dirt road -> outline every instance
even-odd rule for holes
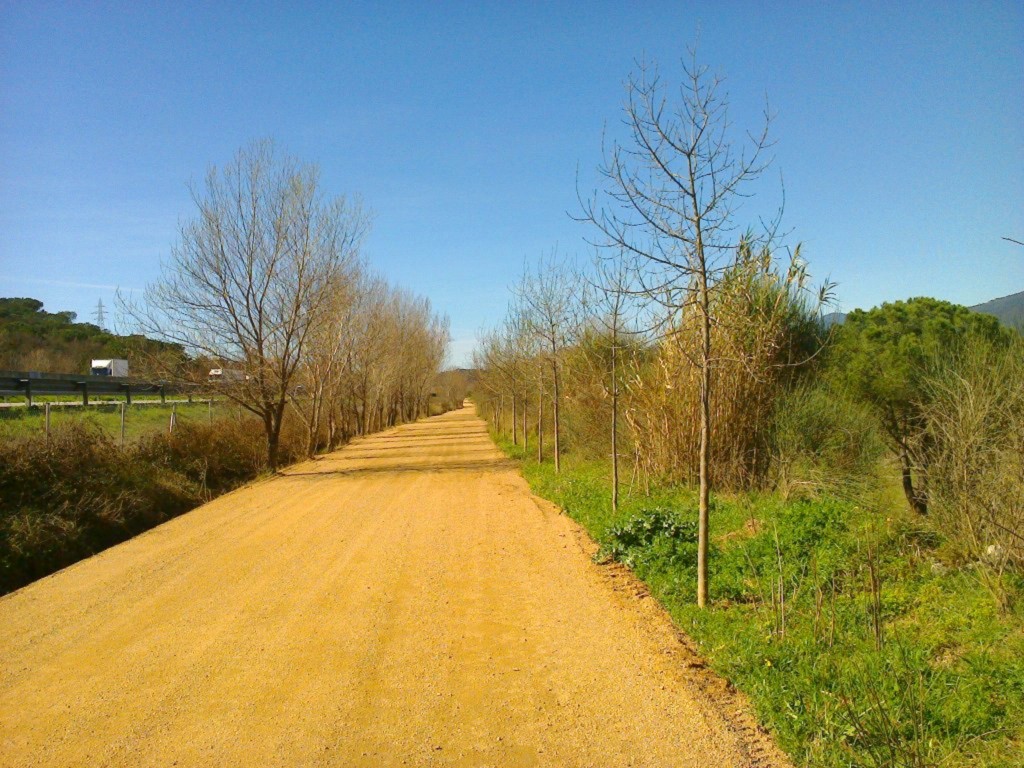
[[[254,484],[0,600],[0,765],[9,766],[434,766],[776,766],[785,764],[732,699],[695,667],[664,618],[622,570],[591,563],[589,542],[570,520],[531,496],[525,483],[489,441],[481,421],[467,409],[358,441],[338,452]]]

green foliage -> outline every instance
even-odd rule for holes
[[[844,389],[818,380],[812,380],[799,385],[776,402],[773,437],[774,463],[773,471],[776,485],[784,495],[825,490],[844,494],[873,477],[884,447],[879,432],[877,420],[865,404],[854,401]]]
[[[969,345],[1004,347],[1013,339],[1014,333],[1000,326],[997,318],[972,312],[964,307],[929,298],[914,299],[886,304],[871,310],[851,312],[839,332],[830,359],[830,375],[857,399],[872,409],[900,462],[904,492],[912,509],[921,514],[928,512],[927,484],[928,460],[925,413],[930,401],[927,379],[945,360],[958,354]]]
[[[622,523],[614,525],[609,529],[598,557],[608,557],[633,567],[643,558],[653,554],[688,570],[696,565],[697,527],[694,514],[685,520],[672,510],[657,508],[649,510],[644,510]]]
[[[647,498],[636,488],[624,494],[618,514],[611,513],[605,463],[567,459],[557,477],[549,465],[526,460],[522,469],[535,492],[559,504],[599,542],[603,552],[629,564],[717,670],[751,698],[760,719],[800,766],[887,766],[1016,767],[1024,737],[1024,614],[999,612],[972,567],[952,568],[941,562],[945,544],[920,518],[830,497],[786,500],[776,495],[717,496],[711,521],[711,609],[695,607],[691,526],[696,516],[692,490],[656,487]],[[877,606],[881,643],[876,642],[872,616]]]
[[[887,303],[868,311],[855,310],[848,315],[838,334],[830,357],[833,375],[848,386],[854,396],[874,408],[893,443],[900,446],[921,430],[923,421],[921,407],[927,400],[925,381],[943,357],[953,354],[973,339],[996,345],[1007,344],[1011,336],[994,317],[973,312],[964,307],[931,298],[914,298],[909,300]]]
[[[97,404],[98,398],[90,398],[90,406],[51,406],[51,428],[58,428],[83,423],[101,430],[110,438],[117,439],[120,435],[120,407],[123,400]],[[135,402],[127,407],[125,423],[126,441],[134,443],[154,433],[167,433],[172,404]],[[0,409],[0,440],[30,437],[43,434],[45,430],[45,410],[38,403],[34,408],[14,407]],[[177,425],[182,426],[188,423],[209,423],[210,409],[207,403],[190,403],[174,403]],[[218,421],[229,418],[237,419],[238,409],[228,402],[218,401],[213,404],[213,418]],[[253,428],[250,418],[247,414],[244,420]],[[255,429],[262,429],[262,425],[256,425]]]

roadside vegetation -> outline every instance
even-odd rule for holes
[[[120,438],[120,404],[52,408],[50,437],[46,436],[42,406],[0,409],[0,595],[11,591],[112,546],[270,472],[262,422],[236,403],[220,399],[212,403],[136,404],[127,407],[124,444]],[[289,406],[281,433],[279,467],[308,457],[309,428],[298,409]],[[465,372],[445,371],[431,379],[435,391],[423,416],[439,414],[461,405],[469,382]],[[317,446],[329,445],[326,426],[322,424]],[[369,432],[387,427],[388,423],[373,423]]]
[[[243,419],[237,407],[222,400],[213,402],[135,403],[125,406],[125,443],[131,443],[154,433],[170,432],[172,411],[176,428],[187,423],[208,423],[225,419]],[[120,442],[122,400],[84,406],[51,406],[51,431],[79,424],[97,429],[114,441]],[[45,436],[45,412],[43,398],[39,398],[33,407],[12,407],[0,409],[0,440],[38,436]]]
[[[203,187],[192,190],[197,214],[182,224],[178,243],[139,303],[122,296],[119,307],[144,335],[184,348],[191,362],[168,371],[162,378],[207,386],[210,369],[220,370],[217,392],[258,418],[264,431],[268,467],[276,469],[282,432],[288,412],[306,425],[306,455],[341,444],[350,438],[429,414],[435,376],[444,364],[449,340],[448,318],[432,310],[429,300],[392,285],[370,269],[360,250],[372,220],[357,196],[327,196],[321,186],[318,167],[282,153],[268,140],[244,146],[225,166],[209,168]]]
[[[202,419],[183,419],[172,434],[165,429],[148,431],[124,446],[92,417],[72,419],[53,427],[49,441],[40,433],[0,439],[0,594],[15,589],[142,532],[238,486],[266,471],[265,448],[254,420],[219,419],[211,423]],[[290,461],[302,455],[301,432],[290,433],[286,455]]]
[[[750,697],[762,721],[801,766],[1017,766],[1024,751],[1024,382],[1024,341],[994,318],[931,298],[915,298],[849,314],[840,326],[825,321],[835,286],[812,287],[803,250],[782,243],[777,219],[747,230],[737,216],[761,171],[769,120],[733,145],[724,101],[716,96],[717,81],[695,63],[685,69],[681,88],[665,85],[655,67],[644,67],[628,84],[624,119],[630,138],[611,147],[594,193],[579,196],[597,253],[583,267],[548,255],[523,273],[504,323],[480,337],[474,400],[502,447],[519,460],[535,492],[559,504],[601,544],[599,559],[621,561],[634,570],[718,671]]]
[[[716,671],[749,696],[760,719],[799,766],[1017,766],[1024,739],[1024,616],[1019,604],[1003,611],[986,584],[988,563],[964,558],[957,544],[905,509],[898,484],[882,489],[872,503],[826,494],[788,498],[777,492],[728,493],[713,497],[710,560],[712,600],[708,608],[696,607],[696,493],[689,487],[668,483],[624,488],[617,513],[611,511],[610,462],[568,453],[558,474],[550,460],[540,464],[505,435],[499,444],[518,459],[534,492],[558,504],[600,544],[599,561],[618,560],[633,569]],[[1023,586],[1018,571],[1007,586],[1019,596]]]
[[[51,409],[51,435],[45,435],[43,408],[9,408],[0,413],[0,592],[14,589],[194,507],[261,474],[339,446],[355,437],[462,406],[468,380],[463,371],[442,372],[449,341],[448,318],[434,311],[427,299],[395,286],[374,273],[359,250],[370,221],[357,199],[324,196],[316,167],[281,154],[267,141],[246,146],[223,169],[211,168],[204,189],[193,192],[198,214],[182,224],[179,242],[159,277],[137,304],[123,299],[120,308],[140,335],[132,337],[131,373],[170,382],[216,404],[131,405],[126,412],[124,445],[120,436],[120,404]],[[0,300],[0,350],[12,364],[29,369],[76,366],[99,349],[120,352],[122,339],[89,324],[76,324],[72,313],[48,313],[33,299]]]

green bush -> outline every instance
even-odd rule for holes
[[[774,456],[773,470],[776,487],[785,495],[813,495],[821,491],[844,494],[873,476],[884,449],[876,418],[865,405],[855,402],[842,388],[818,381],[796,387],[776,402],[772,440]]]
[[[696,563],[697,525],[694,519],[682,519],[677,513],[666,509],[657,508],[650,510],[644,510],[624,522],[610,527],[598,557],[609,557],[632,567],[642,558],[654,554],[657,559],[663,559],[682,568],[694,568]]]

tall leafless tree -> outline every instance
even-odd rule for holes
[[[766,109],[759,130],[746,134],[739,144],[732,143],[728,113],[728,97],[721,92],[721,81],[697,63],[695,54],[683,68],[684,77],[677,91],[671,91],[662,81],[656,65],[641,65],[628,82],[624,121],[630,136],[625,144],[613,143],[600,170],[605,183],[594,196],[584,199],[581,194],[582,219],[593,224],[598,234],[595,244],[630,259],[643,294],[663,305],[669,317],[692,311],[698,313],[700,341],[696,363],[700,371],[700,426],[697,602],[704,607],[708,600],[708,522],[712,479],[709,475],[709,456],[712,449],[711,372],[714,361],[712,345],[712,295],[719,277],[732,266],[737,244],[735,215],[738,204],[768,165],[770,115]]]
[[[629,315],[636,290],[630,283],[631,272],[624,261],[597,259],[594,265],[594,276],[588,282],[594,290],[588,292],[587,308],[596,328],[607,337],[608,347],[607,369],[601,371],[602,385],[610,401],[610,437],[612,464],[612,510],[617,511],[619,500],[619,407],[622,383],[622,366],[621,357],[625,346],[622,341],[630,334]]]
[[[271,142],[265,141],[246,146],[223,169],[210,168],[204,188],[191,191],[198,210],[196,217],[181,226],[180,239],[156,282],[148,286],[142,305],[122,300],[122,307],[143,333],[183,345],[188,353],[208,359],[233,375],[225,377],[223,393],[262,420],[266,434],[269,467],[276,470],[282,423],[290,390],[311,337],[331,310],[331,298],[344,270],[355,260],[369,221],[358,202],[340,197],[328,200],[321,191],[317,168],[278,153]]]

